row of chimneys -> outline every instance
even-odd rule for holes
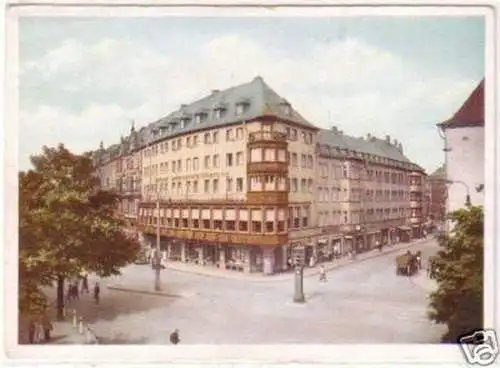
[[[398,139],[393,139],[392,144],[390,135],[386,135],[385,140],[385,142],[399,150],[402,154],[403,148],[402,143],[397,140]],[[339,130],[336,126],[332,126],[331,129],[333,133],[341,135],[343,134],[343,131]],[[368,141],[375,141],[377,138],[369,133],[368,133],[366,137],[367,142]],[[363,139],[363,137],[360,138]]]

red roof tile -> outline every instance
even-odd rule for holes
[[[442,128],[449,128],[473,126],[484,126],[484,79],[483,79],[462,106],[455,114],[452,118],[439,124]]]

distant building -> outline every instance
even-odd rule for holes
[[[160,228],[161,247],[167,249],[168,259],[250,272],[272,273],[287,269],[289,259],[298,255],[308,263],[346,254],[351,250],[363,251],[373,248],[378,240],[384,244],[420,237],[422,230],[422,194],[425,175],[422,169],[404,156],[402,144],[388,136],[384,140],[371,136],[356,139],[335,128],[326,131],[310,123],[261,79],[257,77],[250,82],[224,90],[216,90],[200,100],[183,105],[179,109],[123,139],[120,144],[98,152],[103,186],[114,186],[122,194],[124,214],[136,219],[138,229],[150,245],[155,245],[157,224]],[[159,212],[155,209],[158,198],[160,207]]]
[[[428,181],[430,189],[430,195],[429,216],[433,223],[438,224],[445,222],[446,212],[447,185],[446,183],[446,171],[445,164],[435,171],[428,177]]]
[[[446,176],[448,184],[447,212],[452,212],[458,209],[463,208],[468,197],[472,205],[484,205],[484,184],[485,180],[484,165],[485,160],[484,145],[484,78],[461,107],[451,119],[438,124],[438,126],[444,134],[445,144],[445,154]]]

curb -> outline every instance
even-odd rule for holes
[[[390,250],[383,252],[378,252],[364,258],[360,258],[353,260],[340,264],[333,265],[330,267],[325,267],[325,271],[333,271],[339,268],[345,267],[345,266],[363,262],[364,261],[380,257],[400,251],[405,250],[423,243],[429,239],[422,239],[412,243],[408,243],[407,245],[396,248],[389,248]],[[317,276],[320,272],[319,270],[315,270],[303,276],[306,277]]]
[[[183,296],[181,295],[168,293],[159,291],[160,292],[154,291],[145,290],[138,288],[124,287],[116,285],[107,285],[107,288],[111,290],[135,293],[149,295],[166,297],[175,298],[182,298]]]
[[[240,280],[264,283],[277,282],[290,280],[293,276],[293,273],[287,274],[282,274],[258,277],[233,277],[225,275],[221,275],[205,273],[194,270],[178,269],[174,267],[170,267],[167,265],[166,269],[174,271],[198,275],[200,276],[211,277],[230,280]],[[430,240],[429,238],[427,239],[420,239],[414,242],[405,244],[395,248],[389,248],[390,250],[384,252],[378,252],[364,258],[359,258],[339,264],[334,264],[329,267],[325,267],[325,271],[330,271],[367,260],[379,257],[416,246]],[[310,273],[304,274],[304,278],[309,277],[316,276],[320,273],[319,269],[313,269]]]

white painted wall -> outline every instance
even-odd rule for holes
[[[445,130],[445,135],[447,144],[448,152],[446,152],[447,176],[448,180],[453,181],[462,181],[469,187],[471,202],[474,205],[484,205],[484,191],[479,193],[474,188],[485,182],[484,165],[485,160],[484,145],[484,127],[467,127],[465,128],[450,128]],[[464,207],[466,195],[466,187],[462,184],[454,183],[448,185],[448,190],[447,213]]]

